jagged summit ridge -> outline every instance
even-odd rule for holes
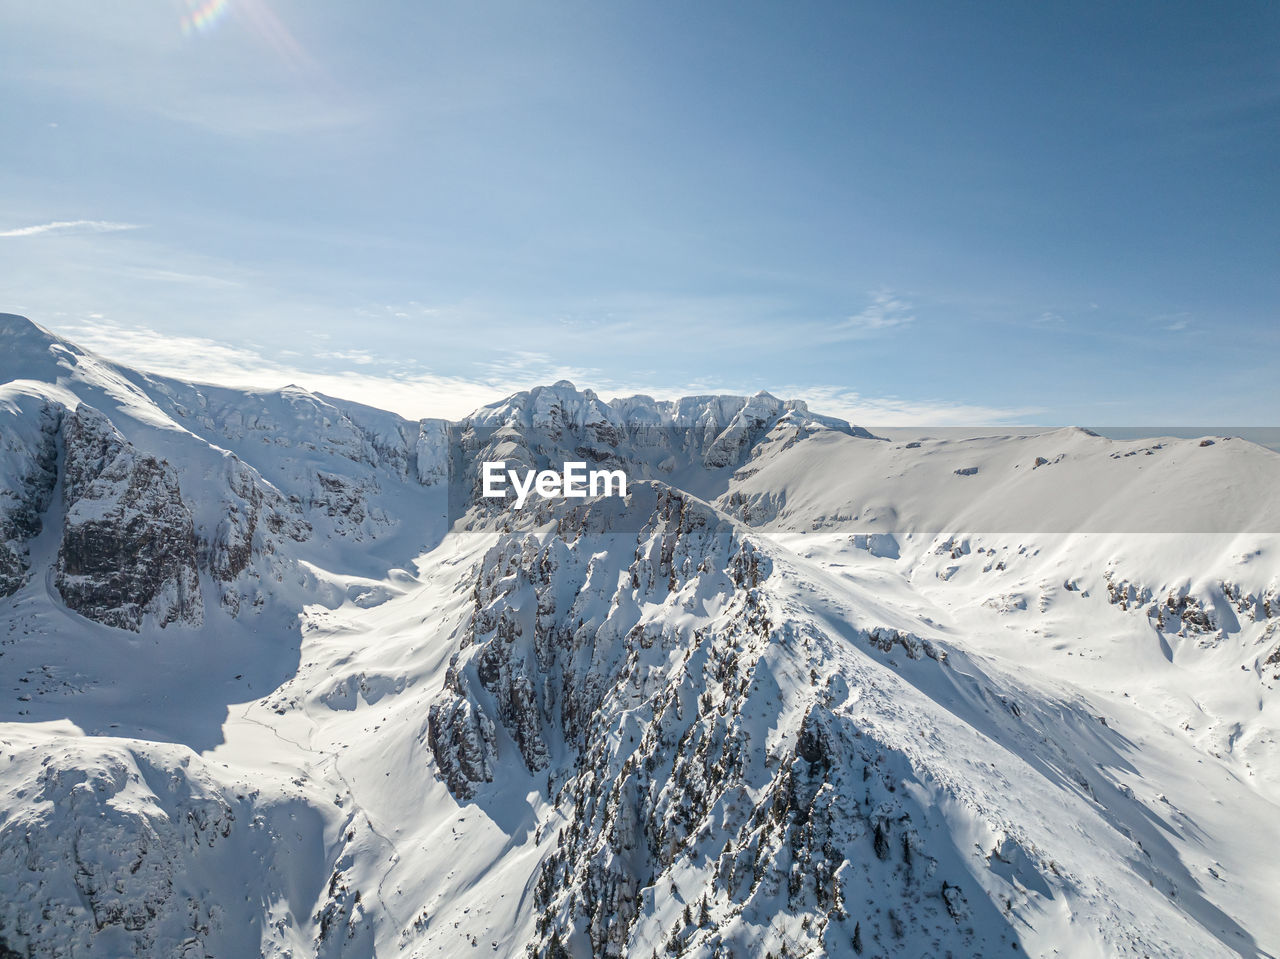
[[[522,462],[544,464],[558,459],[587,459],[619,465],[645,478],[664,478],[705,497],[719,494],[724,478],[712,478],[706,473],[741,467],[767,437],[783,436],[794,442],[817,432],[831,432],[858,439],[873,439],[872,434],[841,420],[811,413],[802,400],[780,400],[763,391],[752,396],[702,395],[661,402],[643,394],[604,402],[591,390],[578,391],[569,381],[560,381],[552,386],[523,391],[480,410],[458,424],[463,431],[478,430],[493,441],[478,443],[487,449],[486,457],[500,459],[503,449],[517,454]]]
[[[744,421],[773,422],[788,415],[798,423],[823,427],[869,438],[871,434],[840,419],[811,413],[803,400],[780,400],[764,390],[750,396],[727,394],[706,394],[686,396],[676,400],[660,400],[641,394],[604,401],[591,389],[579,390],[569,380],[561,380],[552,385],[519,392],[480,409],[464,419],[461,423],[485,427],[504,426],[533,428],[610,426],[623,429],[644,427],[713,429],[719,432]]]

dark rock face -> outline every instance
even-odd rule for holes
[[[190,511],[181,498],[176,472],[169,464],[138,453],[101,413],[83,405],[63,419],[62,431],[66,453],[63,486],[66,508],[62,540],[55,573],[55,585],[67,606],[85,617],[110,626],[138,631],[145,615],[153,614],[161,627],[177,622],[197,626],[204,618],[199,583],[196,543]]]
[[[427,741],[441,775],[452,794],[460,800],[473,799],[478,785],[493,780],[497,759],[495,724],[479,706],[460,696],[456,684],[456,678],[452,677],[455,686],[448,691],[453,694],[449,699],[434,703],[428,712]]]
[[[926,812],[901,783],[920,783],[908,757],[843,712],[849,684],[831,675],[824,691],[810,645],[817,634],[776,619],[769,585],[775,562],[738,526],[694,498],[656,483],[632,494],[651,497],[648,523],[637,535],[599,534],[601,507],[589,505],[560,512],[556,537],[505,534],[478,565],[472,619],[459,632],[445,688],[430,710],[426,736],[441,777],[457,798],[485,804],[511,762],[546,777],[548,797],[559,811],[555,844],[541,861],[533,887],[536,932],[526,951],[532,957],[674,954],[755,955],[744,921],[766,925],[778,908],[803,921],[805,954],[847,955],[855,936],[876,954],[892,955],[909,928],[928,928],[941,954],[974,955],[1009,945],[1011,934],[985,942],[964,910],[972,884],[957,863],[936,861],[918,830]],[[943,653],[906,634],[866,639],[945,669]],[[645,896],[674,894],[677,876],[684,913],[663,919],[645,911]],[[807,706],[765,722],[779,707],[781,684],[801,691]],[[700,598],[715,595],[718,604],[704,617]],[[884,889],[883,901],[865,896],[867,889]]]
[[[311,536],[312,528],[302,516],[301,507],[264,482],[257,473],[236,457],[228,457],[225,475],[224,513],[211,537],[201,542],[202,567],[208,570],[219,593],[222,606],[233,615],[241,613],[247,599],[249,607],[260,607],[265,601],[261,588],[261,574],[253,565],[255,557],[276,555],[285,537],[294,542],[303,542]],[[278,573],[283,567],[283,560],[276,559],[270,564]]]
[[[390,519],[384,515],[371,515],[368,500],[372,485],[335,474],[319,471],[315,474],[315,484],[308,504],[311,509],[320,511],[332,519],[338,530],[358,541],[363,539],[363,526],[368,519],[382,525],[389,525]]]
[[[524,765],[533,773],[547,768],[551,759],[547,739],[563,737],[582,747],[600,704],[615,687],[619,673],[635,666],[639,649],[652,647],[654,639],[640,624],[616,614],[603,623],[590,609],[603,591],[621,590],[607,564],[595,561],[588,543],[600,516],[591,506],[565,510],[558,525],[561,538],[544,543],[517,533],[506,536],[483,559],[474,591],[475,610],[448,671],[444,695],[429,712],[428,737],[443,777],[458,798],[472,798],[479,783],[491,781],[494,756],[492,726],[499,723],[515,742]],[[730,587],[736,582],[755,584],[768,567],[750,543],[735,543],[730,525],[705,505],[656,484],[637,494],[652,499],[651,523],[636,537],[618,536],[609,542],[632,553],[624,589],[663,598],[700,574],[716,570]],[[496,708],[496,716],[487,715],[486,704]]]
[[[40,413],[38,434],[27,438],[6,430],[0,441],[3,452],[17,453],[25,466],[20,475],[10,478],[11,485],[0,490],[0,597],[11,595],[27,581],[27,544],[39,534],[43,527],[42,517],[50,502],[56,486],[57,470],[56,435],[62,412],[61,407],[47,403]]]
[[[638,606],[624,600],[629,595],[660,602],[706,575],[738,596],[740,629],[759,627],[766,619],[747,594],[769,573],[769,561],[734,536],[732,527],[704,505],[662,486],[638,493],[652,498],[651,521],[638,536],[612,536],[602,541],[594,535],[599,518],[589,506],[565,511],[559,524],[561,537],[544,542],[518,533],[508,535],[488,552],[478,571],[472,620],[464,630],[442,694],[430,710],[426,736],[442,779],[458,799],[472,799],[499,769],[497,727],[511,739],[524,766],[532,772],[547,770],[556,781],[569,777],[561,792],[575,808],[565,846],[539,870],[537,954],[556,955],[560,936],[586,935],[593,955],[624,955],[637,913],[637,895],[657,861],[640,868],[652,845],[667,849],[666,830],[679,830],[683,812],[655,800],[653,782],[633,758],[622,765],[606,754],[610,725],[600,708],[614,694],[647,700],[664,720],[644,734],[650,765],[667,762],[678,736],[657,731],[676,720],[689,693],[685,671],[660,679],[681,638],[673,631],[636,621]],[[606,815],[597,768],[618,777]],[[623,574],[598,551],[605,544],[621,551]],[[548,744],[564,739],[572,755],[556,755]],[[601,602],[612,594],[608,615],[601,619]]]

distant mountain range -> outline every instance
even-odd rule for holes
[[[114,365],[17,316],[1,315],[0,340],[0,957],[755,956],[1271,956],[1280,950],[1280,758],[1280,454],[1238,438],[1108,439],[1082,429],[911,440],[889,439],[770,395],[603,399],[566,381],[514,395],[461,421],[416,420],[294,387],[260,392],[183,382]],[[520,512],[478,498],[477,462],[499,459],[538,468],[576,459],[626,470],[627,498],[542,499]]]

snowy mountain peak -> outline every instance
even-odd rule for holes
[[[713,430],[717,433],[735,426],[759,427],[789,416],[792,422],[839,430],[848,434],[868,438],[871,434],[840,419],[812,414],[804,400],[781,400],[764,390],[750,396],[726,394],[689,395],[675,400],[656,400],[645,393],[603,401],[590,389],[579,391],[566,379],[551,386],[522,391],[479,409],[464,420],[465,424],[483,427],[509,426],[538,429],[606,425],[624,430],[646,427]]]
[[[1262,851],[1280,845],[1280,456],[1244,442],[1106,440],[1078,429],[891,442],[772,394],[602,398],[565,381],[513,394],[456,424],[402,417],[306,389],[242,390],[142,374],[94,357],[17,316],[0,325],[0,589],[0,955],[252,956],[333,959],[479,954],[548,959],[665,955],[695,957],[956,955],[1248,957],[1280,954],[1280,871]],[[627,497],[545,500],[519,514],[471,512],[449,524],[452,492],[469,484],[463,451],[541,467],[577,458],[628,469]]]
[[[27,317],[21,315],[4,312],[0,312],[0,337],[10,337],[39,336],[49,340],[55,340],[54,335]]]
[[[72,363],[85,355],[83,351],[27,318],[16,314],[0,313],[0,383],[16,379],[42,379],[52,371],[57,358],[64,357]]]

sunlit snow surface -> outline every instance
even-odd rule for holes
[[[54,582],[64,518],[60,480],[25,551],[26,584],[0,603],[0,942],[22,956],[424,956],[565,954],[804,955],[996,955],[1247,957],[1280,953],[1280,773],[1276,745],[1280,618],[1280,455],[1235,439],[1114,442],[1079,431],[890,443],[754,398],[698,398],[688,414],[743,456],[690,495],[645,480],[630,502],[548,507],[509,525],[445,530],[440,423],[419,423],[296,388],[256,393],[180,383],[117,368],[16,319],[0,323],[0,472],[9,491],[22,488],[48,407],[94,406],[134,448],[173,465],[198,538],[215,539],[231,504],[271,503],[298,528],[254,529],[248,566],[223,582],[201,565],[202,622],[129,631],[100,625],[65,608]],[[646,418],[670,428],[684,412],[639,400],[608,407],[565,384],[482,411],[476,422],[533,427],[550,411],[570,424]],[[465,704],[493,724],[491,767],[466,796],[451,794],[429,737],[431,707]],[[519,671],[533,680],[535,707],[503,718]],[[622,889],[624,900],[597,911],[591,897]]]

